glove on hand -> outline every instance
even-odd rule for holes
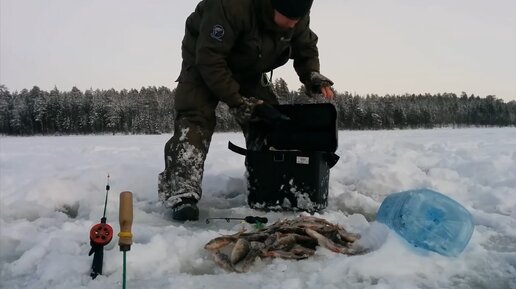
[[[243,99],[242,97],[242,102],[239,106],[231,107],[230,107],[229,111],[235,118],[237,122],[241,124],[246,123],[252,120],[254,116],[254,111],[256,106],[261,104],[264,102],[261,100],[257,99],[253,97],[249,97],[249,98],[244,97]]]
[[[330,87],[335,83],[328,78],[317,72],[311,72],[309,80],[307,84],[306,85],[307,91],[311,97],[314,94],[319,94],[323,93],[322,90],[323,87]]]
[[[243,98],[243,103],[239,106],[230,108],[230,113],[234,116],[238,123],[243,123],[259,121],[263,121],[270,124],[280,121],[285,120],[289,120],[291,119],[284,115],[271,105],[264,102],[253,97],[248,98]]]

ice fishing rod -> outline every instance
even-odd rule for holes
[[[125,191],[120,194],[119,217],[120,228],[119,239],[119,243],[120,249],[123,253],[123,265],[122,288],[126,289],[126,252],[130,250],[132,243],[132,234],[131,229],[133,221],[133,200],[132,193],[128,191]]]
[[[109,191],[110,189],[109,179],[110,177],[108,173],[107,179],[106,192],[104,208],[103,216],[101,219],[100,223],[94,225],[90,230],[90,242],[91,248],[89,252],[89,256],[93,255],[93,260],[90,275],[94,280],[97,276],[102,274],[103,261],[104,247],[112,240],[113,234],[113,230],[111,226],[106,223],[106,211]]]
[[[238,220],[243,221],[250,224],[265,224],[269,221],[268,220],[266,217],[252,216],[247,216],[243,218],[223,217],[211,218],[207,218],[206,220],[206,224],[209,224],[211,220],[225,220],[229,223],[232,220]]]

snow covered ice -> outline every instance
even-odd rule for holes
[[[344,256],[319,247],[314,257],[300,261],[275,259],[258,261],[247,274],[228,273],[217,267],[202,246],[217,235],[236,232],[243,225],[237,222],[214,221],[207,224],[202,221],[208,217],[259,215],[268,217],[271,222],[283,217],[296,217],[293,213],[281,212],[265,213],[248,208],[246,201],[243,157],[227,150],[227,140],[242,146],[244,142],[241,133],[215,133],[206,163],[199,222],[178,223],[170,220],[158,202],[157,177],[164,167],[163,146],[171,135],[134,136],[0,137],[0,287],[12,289],[25,288],[121,288],[122,272],[122,253],[118,251],[117,237],[104,249],[104,274],[93,281],[89,275],[91,264],[89,234],[90,227],[98,222],[103,212],[106,178],[109,172],[111,188],[107,210],[107,220],[118,233],[118,194],[129,189],[134,195],[133,247],[127,254],[127,288],[284,288],[288,289],[309,288],[473,288],[516,289],[516,128],[465,129],[404,130],[400,131],[340,131],[338,155],[342,158],[331,171],[329,207],[319,216],[363,235],[362,243],[374,250],[366,255]],[[473,237],[463,253],[456,258],[450,258],[412,247],[399,237],[374,221],[376,212],[383,199],[390,193],[425,187],[444,193],[458,201],[472,213],[476,224]]]

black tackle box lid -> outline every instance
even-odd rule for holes
[[[319,103],[317,104],[305,104],[277,105],[273,106],[283,114],[291,119],[288,121],[281,121],[270,126],[265,138],[267,147],[282,150],[320,151],[335,152],[338,146],[337,125],[337,112],[335,106],[330,103]]]

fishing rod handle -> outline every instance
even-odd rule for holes
[[[248,223],[253,224],[259,223],[264,224],[265,224],[269,221],[268,220],[266,217],[252,216],[248,216],[243,219]]]
[[[255,220],[260,223],[264,224],[268,223],[268,218],[264,217],[256,217],[256,218]]]
[[[129,251],[132,244],[132,234],[131,230],[133,221],[133,200],[132,193],[128,191],[125,191],[120,194],[120,199],[119,218],[120,226],[119,241],[120,251]]]
[[[98,275],[102,275],[103,263],[103,258],[104,252],[103,247],[99,247],[94,253],[91,270],[90,275],[94,280]]]

